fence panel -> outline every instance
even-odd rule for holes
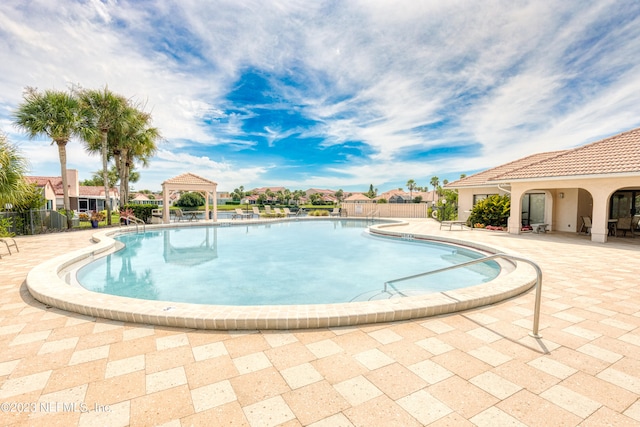
[[[426,203],[375,203],[365,203],[343,202],[341,205],[342,210],[345,211],[347,216],[358,217],[364,217],[373,215],[390,218],[426,218],[428,207]]]

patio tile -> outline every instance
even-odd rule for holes
[[[146,390],[147,394],[153,393],[178,386],[187,384],[187,378],[183,367],[178,367],[167,370],[153,373],[146,376]]]
[[[453,410],[424,390],[420,390],[415,392],[412,394],[397,400],[397,403],[406,411],[423,425],[429,425],[434,422],[451,413]]]
[[[528,426],[534,427],[538,426],[545,427],[551,422],[555,425],[564,425],[571,426],[578,425],[581,420],[581,418],[570,412],[553,404],[546,400],[526,390],[522,390],[497,404],[496,407],[506,413]]]
[[[109,378],[121,375],[124,375],[132,372],[141,371],[145,369],[145,357],[146,356],[142,355],[135,356],[106,363],[105,378]]]
[[[234,377],[229,380],[236,394],[238,401],[243,407],[281,395],[291,390],[279,372],[273,368],[269,368],[259,371]]]
[[[382,352],[378,349],[371,349],[354,355],[354,360],[355,359],[369,370],[374,370],[387,365],[394,363],[394,360]]]
[[[380,368],[365,375],[365,378],[372,383],[384,393],[392,399],[396,400],[421,389],[428,385],[424,380],[400,364],[395,363]]]
[[[308,425],[334,415],[349,407],[349,404],[339,392],[326,381],[319,381],[293,390],[282,395],[285,401],[293,412],[298,420],[304,425]]]
[[[343,348],[330,339],[314,342],[306,345],[309,350],[318,358],[322,358],[343,352]]]
[[[295,416],[289,407],[281,396],[275,396],[275,397],[249,405],[243,408],[244,413],[251,427],[274,427],[282,424],[287,421],[295,419]]]
[[[381,395],[383,395],[382,391],[363,376],[359,376],[354,378],[353,378],[334,385],[333,387],[348,401],[350,405],[355,406]]]
[[[545,356],[528,362],[528,366],[529,365],[546,373],[554,376],[563,380],[578,371],[562,363]]]
[[[408,366],[409,369],[428,383],[431,384],[435,384],[448,378],[454,375],[453,373],[435,362],[431,360],[426,360],[421,362]]]
[[[323,376],[309,363],[305,363],[300,365],[285,369],[280,371],[283,377],[291,389],[296,389],[322,380]]]
[[[196,362],[209,359],[214,358],[225,355],[228,355],[226,348],[222,342],[215,342],[191,348]]]
[[[340,353],[310,362],[324,377],[332,385],[368,372],[367,368],[366,368],[351,357],[343,353]],[[339,366],[339,370],[335,368]]]
[[[472,384],[456,376],[453,376],[438,383],[432,386],[428,389],[429,393],[465,418],[469,418],[496,404],[499,400],[495,397]]]
[[[384,396],[380,396],[369,400],[357,406],[345,410],[344,413],[355,426],[386,426],[397,425],[405,427],[418,427],[422,425],[397,403]]]
[[[257,371],[268,368],[273,366],[267,356],[261,352],[250,354],[233,359],[232,360],[238,371],[241,375],[244,374]]]
[[[540,396],[546,399],[550,402],[563,408],[575,414],[584,419],[589,416],[603,405],[586,397],[581,394],[560,385],[555,385],[540,394]]]
[[[456,349],[438,356],[435,356],[429,360],[438,364],[444,368],[463,378],[468,380],[470,378],[488,370],[491,369],[492,366],[460,350]]]
[[[52,373],[50,369],[49,371],[42,372],[30,375],[23,376],[6,380],[0,389],[0,399],[7,400],[12,397],[38,390],[43,389],[49,380]]]
[[[481,427],[527,427],[527,425],[522,423],[510,415],[496,407],[491,407],[472,417],[470,419],[476,426]]]
[[[237,368],[229,356],[221,356],[216,358],[207,359],[200,361],[183,365],[185,369],[186,376],[189,384],[192,389],[231,378],[239,375]]]
[[[564,380],[560,385],[570,389],[590,399],[617,411],[622,412],[632,404],[639,396],[634,393],[609,382],[581,372],[579,372]]]
[[[211,384],[191,390],[191,396],[195,411],[200,412],[232,402],[237,400],[234,389],[228,379],[220,382]]]
[[[95,411],[95,410],[80,414],[80,418],[78,424],[79,427],[91,427],[101,425],[108,425],[112,427],[125,427],[130,425],[130,401],[126,401],[110,405],[109,405],[108,410],[102,411]]]
[[[469,382],[489,393],[501,400],[503,400],[522,389],[522,387],[507,380],[492,372],[485,372],[470,379]]]
[[[430,337],[425,339],[415,342],[415,344],[423,348],[433,354],[437,355],[445,353],[454,349],[454,347],[446,343],[435,337]]]

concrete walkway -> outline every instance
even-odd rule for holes
[[[534,295],[533,291],[500,304],[457,314],[397,323],[345,328],[293,331],[204,331],[175,329],[109,321],[51,309],[34,300],[22,285],[28,271],[40,261],[90,244],[91,231],[18,238],[20,253],[0,258],[0,425],[211,426],[215,425],[284,426],[472,426],[571,426],[640,425],[640,238],[612,238],[608,244],[593,244],[585,236],[554,233],[515,236],[489,231],[439,231],[436,221],[413,221],[403,233],[443,234],[490,244],[529,257],[542,267],[544,276],[540,341],[529,337],[533,317]]]

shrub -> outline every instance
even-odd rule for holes
[[[205,199],[201,194],[193,192],[189,192],[181,195],[179,199],[175,204],[176,207],[189,208],[196,208],[205,204]]]
[[[329,216],[329,212],[326,210],[315,210],[311,212],[308,214],[311,216]]]
[[[509,196],[492,195],[477,203],[473,208],[469,217],[468,222],[470,224],[483,224],[486,226],[506,226],[510,212],[510,200]]]
[[[160,208],[154,204],[146,204],[142,205],[136,204],[124,204],[121,209],[127,212],[132,212],[135,217],[142,220],[146,222],[151,217],[153,210]]]

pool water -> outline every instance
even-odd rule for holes
[[[82,267],[77,273],[77,280],[85,288],[92,291],[142,299],[221,305],[254,305],[321,304],[371,300],[439,292],[480,284],[491,280],[499,274],[501,268],[494,261],[398,283],[387,292],[383,292],[385,281],[461,263],[484,255],[458,246],[371,236],[367,231],[367,223],[359,220],[289,221],[244,225],[171,228],[136,234],[127,234],[116,237],[126,247]]]

